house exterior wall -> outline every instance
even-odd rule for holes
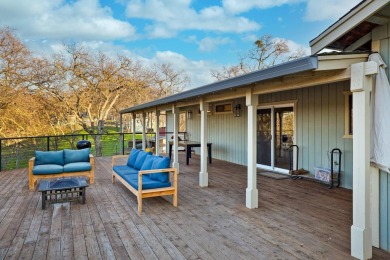
[[[325,167],[330,168],[330,151],[335,148],[339,148],[342,152],[341,165],[341,186],[352,189],[352,138],[344,138],[345,124],[345,100],[343,92],[350,90],[350,81],[343,82],[323,85],[278,93],[264,95],[260,96],[260,100],[259,104],[292,100],[297,100],[295,111],[296,117],[296,124],[295,143],[299,148],[299,156],[298,167],[303,168],[314,174],[314,167]]]
[[[242,165],[247,165],[247,111],[245,105],[245,99],[237,99],[235,103],[240,103],[242,109],[240,117],[234,117],[232,113],[217,114],[213,113],[214,114],[209,113],[207,117],[207,134],[208,142],[212,143],[212,157],[218,159],[231,162]],[[193,119],[187,120],[187,132],[189,132],[189,139],[192,141],[200,141],[200,114],[198,114],[199,106],[188,108],[193,110]],[[199,154],[199,148],[195,148],[196,153]]]
[[[342,167],[341,182],[343,187],[352,188],[352,139],[348,138],[343,138],[344,134],[344,125],[345,115],[344,96],[343,92],[350,90],[350,84],[348,81],[338,83],[268,94],[259,96],[259,106],[270,103],[297,100],[295,109],[296,121],[295,143],[300,147],[299,162],[299,168],[303,168],[308,170],[314,175],[314,167],[330,167],[330,156],[329,152],[334,148],[339,148],[342,152]],[[247,113],[245,105],[245,99],[234,100],[242,105],[241,117],[233,117],[233,113],[220,115],[214,114],[208,116],[208,126],[207,131],[208,141],[212,143],[213,158],[227,161],[243,165],[247,165]],[[195,141],[200,140],[200,118],[195,112],[193,119],[187,121],[187,128],[190,135],[190,140]],[[198,107],[191,107],[192,111],[198,111]]]
[[[380,227],[379,238],[379,244],[380,248],[389,251],[390,249],[390,175],[386,172],[380,170],[380,179],[379,202],[380,200],[379,207],[379,223]]]
[[[380,184],[379,191],[379,244],[380,248],[385,250],[390,251],[390,177],[389,173],[380,170],[380,175],[379,182]],[[382,58],[387,66],[386,73],[387,71],[387,76],[390,80],[390,23],[382,26],[375,31],[373,33],[374,40],[379,40],[380,44],[379,52]]]

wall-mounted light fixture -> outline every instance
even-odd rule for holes
[[[241,106],[240,104],[236,104],[234,107],[234,117],[240,117],[241,115]]]
[[[188,110],[187,113],[187,119],[192,119],[193,114],[192,111],[193,110]]]

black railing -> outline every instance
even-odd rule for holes
[[[34,156],[34,150],[46,151],[66,149],[76,149],[77,142],[80,140],[89,140],[91,143],[91,153],[97,156],[94,138],[97,135],[89,134],[69,134],[71,135],[49,136],[38,136],[7,138],[0,138],[0,171],[22,168],[26,168],[28,164],[28,160]],[[111,133],[109,134],[102,134],[100,139],[101,147],[102,147],[100,156],[110,156],[120,154],[128,154],[133,146],[133,133]],[[156,134],[154,133],[146,133],[146,148],[151,148],[155,146],[156,138]],[[160,147],[163,148],[167,142],[166,138],[169,138],[172,132],[160,132]],[[142,148],[142,132],[136,132],[136,148]],[[186,132],[178,132],[182,135],[186,135]]]

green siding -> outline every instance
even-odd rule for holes
[[[382,39],[380,42],[380,53],[382,58],[386,64],[387,66],[386,70],[388,78],[390,78],[390,67],[389,69],[390,63],[390,39],[388,38],[386,39]],[[390,26],[390,22],[389,25],[387,26]]]
[[[379,221],[380,229],[380,248],[385,250],[390,251],[390,175],[384,171],[380,171],[380,195],[379,199],[380,217]],[[387,66],[386,72],[389,79],[390,79],[390,68],[389,70],[390,62],[390,38],[385,38],[380,41],[380,53],[382,58]],[[389,22],[387,26],[390,26]]]
[[[342,174],[341,181],[343,187],[352,188],[352,139],[344,139],[344,98],[343,91],[349,90],[350,86],[349,81],[343,82],[281,92],[262,95],[259,96],[259,105],[267,103],[297,100],[296,109],[296,124],[295,143],[300,147],[299,162],[299,167],[309,170],[311,174],[314,174],[314,167],[330,167],[330,157],[329,152],[334,148],[339,148],[343,152],[342,159]],[[213,158],[224,160],[243,165],[247,164],[247,113],[245,105],[245,98],[237,100],[242,106],[242,116],[238,118],[234,118],[232,114],[212,115],[208,115],[208,140],[213,143]],[[187,121],[188,130],[190,133],[190,139],[195,141],[200,140],[200,116],[194,115],[193,119]],[[194,107],[190,108],[194,111],[198,111],[198,107]]]
[[[390,188],[390,177],[388,173],[383,171],[380,171],[380,207],[379,205],[380,211],[380,217],[379,221],[380,227],[380,248],[386,250],[390,251],[390,222],[389,224],[390,218],[389,220],[390,212],[390,198],[389,200],[390,191],[389,186]]]
[[[279,93],[273,93],[260,96],[260,104],[265,103],[278,102],[298,99],[296,110],[296,130],[295,141],[299,148],[299,168],[303,168],[310,171],[314,175],[314,167],[330,167],[330,151],[334,148],[339,148],[342,152],[342,173],[341,178],[342,186],[348,188],[352,188],[352,139],[344,139],[344,98],[343,91],[349,90],[350,86],[349,81],[318,86]]]
[[[245,99],[239,99],[235,101],[240,103],[242,108],[240,117],[234,117],[232,113],[224,114],[218,114],[208,115],[207,120],[207,130],[208,142],[212,142],[212,157],[218,159],[228,161],[246,166],[247,160],[247,116],[245,104]],[[200,141],[200,115],[194,113],[193,119],[187,121],[187,126],[191,141]],[[187,109],[192,109],[192,111],[199,111],[198,105]],[[199,148],[195,148],[196,153],[199,154]]]

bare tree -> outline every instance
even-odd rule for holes
[[[143,72],[139,64],[126,57],[118,57],[117,61],[101,53],[95,56],[89,53],[81,46],[72,45],[67,47],[68,55],[56,55],[51,68],[57,76],[50,86],[40,86],[42,90],[52,94],[62,106],[62,113],[74,116],[78,124],[94,138],[96,151],[97,156],[102,155],[101,134],[104,134],[104,123],[108,118],[118,100],[126,98],[132,101],[137,98],[144,89],[148,87],[145,83],[146,76]]]
[[[164,64],[155,64],[154,67],[152,82],[151,83],[154,88],[156,97],[162,97],[174,94],[182,91],[185,87],[189,85],[190,81],[189,76],[182,71],[175,71],[170,63],[166,63]]]
[[[273,38],[271,35],[264,35],[254,42],[255,47],[249,50],[245,56],[239,58],[239,64],[237,65],[222,68],[222,71],[214,70],[211,71],[211,75],[218,80],[226,79],[248,73],[256,70],[268,68],[287,61],[296,59],[305,55],[305,51],[301,48],[296,51],[291,51],[286,40],[284,39]]]

